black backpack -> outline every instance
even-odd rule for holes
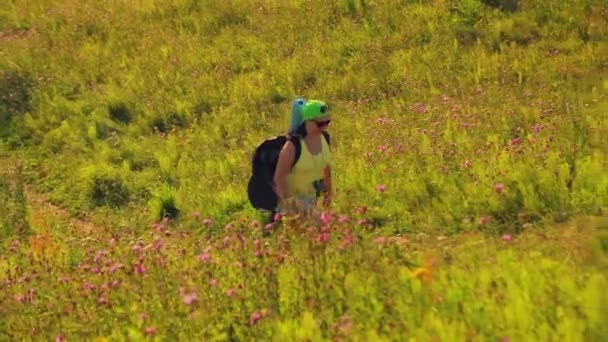
[[[292,167],[297,163],[301,153],[301,144],[300,140],[302,135],[296,134],[292,135],[288,134],[278,136],[264,140],[255,150],[252,160],[252,173],[248,183],[248,197],[252,206],[257,209],[265,209],[273,213],[278,203],[278,198],[274,190],[274,182],[273,180],[278,161],[280,151],[288,140],[291,140],[295,147],[295,155]],[[324,131],[323,134],[328,144],[330,144],[330,134]]]

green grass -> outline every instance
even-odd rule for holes
[[[219,337],[294,339],[338,338],[343,325],[348,339],[451,338],[563,340],[599,338],[607,333],[598,323],[597,293],[606,282],[604,265],[605,237],[593,248],[600,256],[571,262],[561,256],[569,244],[540,238],[536,234],[560,234],[559,223],[604,212],[608,202],[608,179],[604,133],[608,127],[607,75],[608,23],[606,2],[599,0],[551,1],[547,0],[329,1],[205,1],[199,0],[82,2],[10,1],[0,11],[0,163],[10,166],[0,170],[2,249],[11,250],[11,241],[21,241],[15,253],[0,259],[0,268],[13,275],[40,274],[32,286],[46,297],[14,307],[12,300],[29,289],[15,283],[1,295],[12,303],[0,308],[7,320],[0,325],[0,336],[19,339],[35,331],[48,340],[61,332],[70,337],[134,338],[153,325],[159,337]],[[348,216],[365,206],[367,225],[343,224],[362,241],[343,254],[333,240],[342,228],[331,227],[332,242],[319,254],[301,226],[288,248],[270,238],[269,253],[288,253],[291,261],[285,264],[248,255],[245,269],[227,266],[241,252],[217,247],[226,223],[249,222],[257,217],[245,197],[252,151],[260,141],[288,129],[290,101],[297,96],[327,100],[332,110],[332,165],[336,195],[331,212]],[[404,268],[420,256],[405,249],[377,248],[373,237],[400,234],[445,235],[462,243],[455,263],[438,270],[431,286],[411,279]],[[88,295],[79,288],[88,281],[100,285],[115,278],[74,268],[89,257],[86,248],[105,249],[132,271],[138,254],[130,249],[137,239],[150,243],[160,237],[169,251],[145,261],[152,282],[143,282],[131,272],[115,275],[125,286],[107,293],[113,306],[97,306],[98,293]],[[26,205],[24,183],[72,215],[50,225],[34,204]],[[209,277],[223,278],[220,286],[236,286],[240,278],[252,281],[244,296],[235,301],[207,289]],[[77,217],[90,220],[100,229],[90,236],[98,241],[85,248],[69,221]],[[194,257],[202,252],[202,237],[210,239],[226,263],[200,266]],[[178,289],[184,285],[197,287],[203,304],[183,307]],[[148,228],[164,217],[173,217],[174,235],[162,237]],[[269,313],[253,330],[247,326],[250,313],[266,308]],[[519,234],[514,244],[493,240],[501,234]],[[65,299],[52,296],[57,291],[74,294],[74,309]],[[50,248],[52,256],[39,267],[37,253]],[[63,273],[79,278],[60,285],[53,282]],[[480,233],[479,243],[457,237]],[[151,321],[138,321],[139,311],[151,316]],[[538,246],[520,245],[527,235]],[[595,235],[594,229],[583,232],[581,239]],[[249,241],[260,232],[246,230]],[[65,318],[55,318],[63,310],[70,311]],[[294,272],[307,269],[302,279]],[[108,234],[116,234],[113,246]]]

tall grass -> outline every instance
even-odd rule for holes
[[[204,1],[82,3],[12,2],[2,12],[3,51],[3,126],[10,127],[8,139],[35,151],[44,161],[41,187],[53,192],[55,197],[77,213],[114,200],[89,189],[98,174],[111,172],[121,179],[121,203],[128,201],[136,208],[151,203],[156,189],[168,186],[176,188],[176,205],[183,212],[205,209],[207,215],[224,221],[248,211],[245,189],[250,154],[259,140],[287,129],[289,101],[297,95],[327,99],[332,105],[334,115],[335,165],[338,209],[375,197],[371,205],[387,229],[399,231],[405,222],[420,229],[473,229],[478,216],[491,216],[501,229],[510,228],[522,212],[529,218],[563,220],[575,213],[595,211],[606,203],[608,178],[602,173],[606,155],[589,138],[605,127],[606,83],[600,80],[605,73],[606,20],[602,1],[466,1],[411,1],[268,2],[248,1],[223,3]],[[374,194],[377,184],[385,184],[387,191],[380,197]],[[493,189],[496,183],[504,184],[506,190],[498,195]],[[61,186],[49,186],[51,180],[60,180]]]

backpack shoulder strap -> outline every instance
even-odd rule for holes
[[[323,131],[322,133],[325,138],[327,143],[329,144],[327,145],[331,145],[331,139],[330,135],[327,131]]]
[[[301,141],[299,136],[297,135],[292,135],[288,136],[288,138],[289,142],[290,141],[294,144],[295,150],[294,160],[292,164],[292,168],[297,162],[301,154]]]

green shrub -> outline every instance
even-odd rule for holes
[[[34,84],[32,79],[28,72],[12,70],[2,69],[0,71],[0,138],[6,137],[9,133],[13,119],[31,110],[32,104],[32,94],[34,90]]]
[[[81,175],[82,179],[89,203],[94,208],[99,206],[118,207],[126,205],[129,201],[130,193],[125,181],[125,177],[121,174],[121,170],[112,167],[108,165],[98,165],[92,164],[83,168]]]
[[[177,206],[176,199],[176,189],[168,185],[164,184],[152,191],[152,198],[149,202],[149,207],[151,215],[151,219],[154,221],[159,221],[166,218],[173,219],[177,219],[180,213],[180,211]]]

